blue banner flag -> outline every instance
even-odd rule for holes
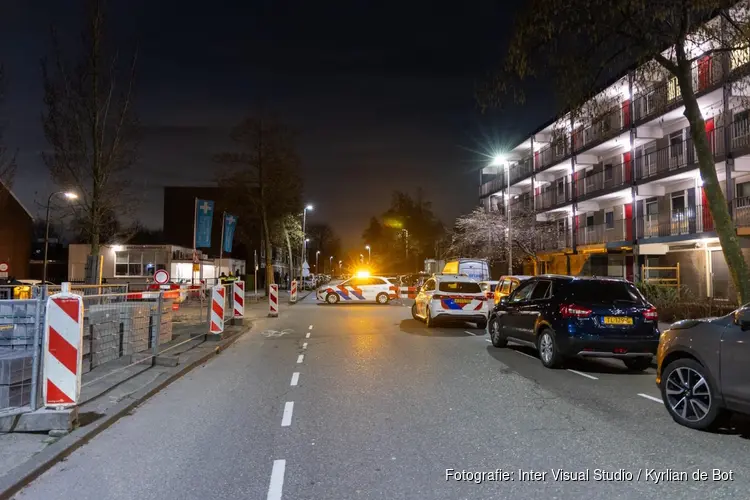
[[[224,216],[224,246],[223,251],[228,253],[232,253],[233,239],[237,223],[238,217],[231,214],[225,213]]]
[[[212,224],[214,209],[214,201],[202,200],[198,199],[197,201],[195,226],[196,230],[195,239],[195,244],[196,248],[211,248],[211,238]]]

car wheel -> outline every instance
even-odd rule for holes
[[[672,362],[663,370],[661,388],[662,398],[669,413],[676,422],[684,426],[695,429],[708,429],[722,421],[721,417],[723,412],[717,399],[718,393],[713,382],[702,365],[693,359],[683,358]]]
[[[624,358],[623,361],[628,370],[635,371],[644,371],[651,366],[652,358],[650,357],[636,357],[634,358]]]
[[[389,296],[385,293],[381,293],[377,295],[376,299],[377,303],[381,305],[385,305],[388,304],[389,300]]]
[[[431,312],[429,306],[426,308],[425,319],[425,323],[427,328],[433,328],[435,325],[435,321],[431,316]]]
[[[334,304],[338,303],[340,299],[337,293],[329,293],[326,297],[326,302],[329,304]]]
[[[497,348],[503,348],[507,346],[507,339],[503,337],[501,332],[502,328],[499,321],[497,317],[493,317],[489,323],[489,329],[491,341],[493,346]]]
[[[422,317],[421,319],[417,314],[417,307],[416,303],[412,305],[411,311],[413,319],[418,321],[422,321]]]
[[[539,336],[537,346],[539,353],[539,355],[543,365],[548,368],[559,368],[562,360],[557,348],[555,339],[552,331],[548,329],[544,329]]]

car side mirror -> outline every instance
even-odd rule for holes
[[[750,330],[750,309],[742,309],[735,314],[735,321],[738,326],[743,330]]]

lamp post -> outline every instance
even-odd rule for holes
[[[360,254],[360,263],[362,264],[364,262],[364,258],[363,254]]]
[[[334,273],[333,265],[333,261],[334,257],[332,256],[330,256],[329,259],[329,269],[332,276]]]
[[[317,275],[319,273],[318,269],[319,257],[320,253],[321,253],[319,249],[317,252],[316,250],[316,262],[315,269]]]
[[[342,273],[342,260],[340,260],[338,261],[339,269],[339,275],[343,274]]]
[[[513,275],[512,254],[512,242],[511,219],[510,188],[509,164],[504,155],[500,154],[495,156],[491,165],[497,167],[504,167],[504,171],[506,183],[505,201],[506,203],[507,227],[508,257],[508,274]]]
[[[302,247],[302,252],[300,264],[300,280],[304,279],[303,276],[304,265],[306,253],[306,244],[308,240],[305,238],[306,224],[306,212],[314,210],[312,205],[307,205],[303,210],[302,236],[303,240]]]
[[[368,265],[371,264],[371,247],[370,245],[366,245],[365,247],[368,251]]]
[[[77,199],[79,197],[76,193],[68,191],[57,191],[59,192],[54,192],[49,195],[46,210],[45,235],[44,242],[43,276],[42,285],[43,285],[47,282],[48,247],[49,237],[50,217],[50,209],[52,200],[55,195],[62,194],[66,199],[71,200]]]

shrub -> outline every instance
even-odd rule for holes
[[[736,309],[738,305],[725,301],[719,301],[708,298],[699,300],[694,297],[688,288],[682,287],[679,290],[675,287],[645,282],[639,282],[637,286],[646,299],[656,307],[659,315],[659,320],[665,322],[673,322],[685,319],[696,319],[726,315]]]

